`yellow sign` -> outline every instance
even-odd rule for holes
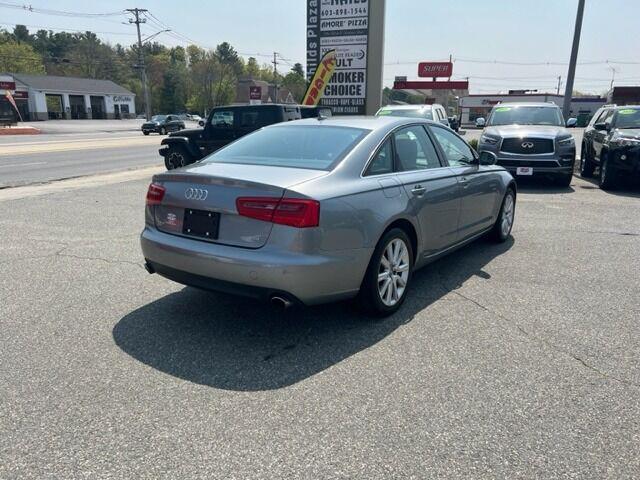
[[[309,85],[302,101],[302,105],[317,106],[326,86],[331,78],[336,67],[337,60],[335,50],[330,50],[323,56]]]

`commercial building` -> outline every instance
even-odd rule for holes
[[[289,90],[282,86],[276,86],[270,83],[250,77],[241,77],[237,80],[235,103],[243,104],[250,103],[297,103]]]
[[[74,77],[0,73],[0,112],[10,112],[15,114],[6,93],[8,92],[14,100],[22,118],[25,121],[61,119],[102,119],[135,118],[135,94],[109,80],[103,80]]]
[[[615,86],[607,93],[607,103],[622,105],[636,105],[640,104],[640,86]]]
[[[460,97],[459,102],[461,120],[461,124],[469,126],[474,124],[476,119],[481,117],[486,119],[491,110],[495,104],[513,102],[551,102],[556,104],[562,109],[564,97],[563,95],[548,93],[512,93],[508,94],[472,94]],[[576,97],[572,98],[570,112],[570,116],[578,118],[580,124],[586,124],[591,117],[601,106],[605,104],[605,99],[597,96],[591,97]]]

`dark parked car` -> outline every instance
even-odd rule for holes
[[[314,106],[300,106],[301,116],[303,119],[308,118],[328,118],[332,116],[332,112],[330,108],[326,107]]]
[[[145,136],[152,132],[164,135],[169,132],[179,131],[185,128],[184,122],[180,119],[178,115],[156,115],[151,118],[151,120],[142,124],[141,130]]]
[[[165,158],[165,165],[168,170],[189,165],[237,139],[262,127],[281,122],[300,119],[301,114],[299,105],[288,105],[270,104],[268,105],[243,105],[216,107],[211,111],[202,128],[184,130],[172,134],[161,142],[162,147],[158,152]]]
[[[581,162],[581,176],[587,177],[593,176],[595,169],[599,167],[599,181],[601,189],[608,189],[615,188],[622,177],[640,177],[640,106],[603,106],[594,116],[584,132],[582,145]]]

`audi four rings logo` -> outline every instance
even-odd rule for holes
[[[208,190],[204,189],[193,188],[189,188],[185,191],[184,195],[186,199],[203,201],[207,198],[208,194]]]
[[[530,149],[534,147],[534,146],[533,142],[522,142],[521,144],[522,148],[525,148]]]

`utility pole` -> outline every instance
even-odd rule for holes
[[[151,112],[148,89],[146,70],[144,59],[142,39],[141,40],[140,23],[147,23],[145,18],[140,19],[140,14],[149,11],[145,9],[134,8],[125,10],[135,15],[135,19],[129,19],[129,23],[134,23],[136,24],[138,40],[138,67],[141,71],[142,82],[143,86],[145,110],[146,119],[150,120],[151,116]]]
[[[561,76],[558,76],[558,81],[556,94],[559,95],[559,93],[561,85]]]
[[[585,0],[578,0],[578,5],[573,42],[566,84],[563,106],[563,114],[566,119],[570,112],[571,101],[574,83],[575,72],[580,39],[585,2]]]
[[[277,57],[278,53],[277,52],[273,52],[273,62],[272,62],[274,66],[274,96],[273,103],[278,103],[278,91],[277,70]]]

